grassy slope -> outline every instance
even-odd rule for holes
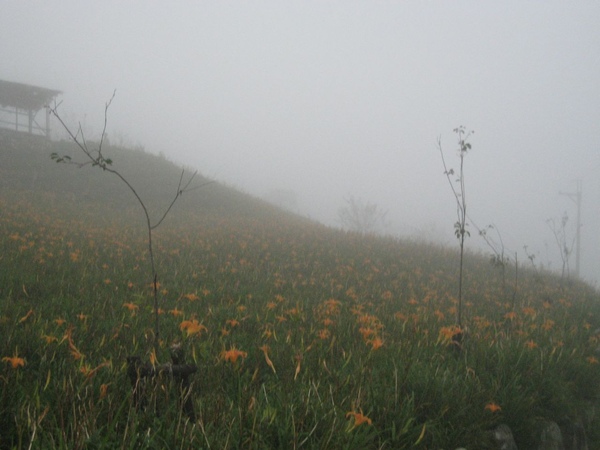
[[[597,293],[581,283],[562,287],[558,278],[521,271],[517,293],[484,258],[470,255],[466,263],[465,317],[469,332],[461,353],[448,346],[456,305],[457,254],[453,249],[381,238],[362,237],[322,227],[216,183],[186,193],[156,234],[156,254],[161,285],[162,362],[168,359],[167,346],[179,340],[199,367],[194,402],[200,418],[194,428],[181,419],[172,401],[156,396],[170,407],[159,416],[132,411],[124,359],[134,353],[148,359],[152,340],[152,314],[143,216],[129,191],[116,178],[95,168],[61,165],[51,162],[49,153],[74,151],[70,145],[0,136],[0,331],[5,338],[0,343],[0,430],[0,448],[34,445],[69,448],[180,448],[194,442],[215,448],[259,448],[298,445],[335,448],[411,448],[417,441],[422,448],[489,448],[489,429],[500,423],[509,423],[522,449],[535,446],[534,430],[544,418],[564,424],[581,419],[591,439],[600,439],[597,419],[585,417],[589,404],[597,402],[600,379],[595,352],[600,316]],[[129,150],[106,148],[106,154],[140,192],[156,218],[174,194],[181,169],[162,158]],[[225,359],[233,348],[244,352],[234,363]],[[26,365],[12,369],[9,357],[23,357]],[[354,413],[368,417],[373,422],[355,426]],[[194,322],[205,327],[181,328]]]

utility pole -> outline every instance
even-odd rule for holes
[[[576,180],[576,192],[559,192],[560,195],[564,195],[568,197],[576,204],[577,208],[577,217],[576,240],[576,261],[575,274],[579,279],[580,271],[581,241],[581,214],[582,192],[582,180]]]

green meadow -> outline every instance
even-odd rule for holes
[[[160,332],[155,350],[153,287],[144,217],[132,194],[117,178],[96,167],[57,164],[50,159],[51,152],[79,154],[70,143],[51,143],[9,135],[0,138],[0,449],[238,449],[299,448],[342,449],[494,449],[491,431],[500,424],[509,425],[520,448],[536,448],[540,424],[550,419],[561,425],[581,423],[590,443],[600,443],[600,417],[593,413],[599,402],[600,294],[588,285],[522,267],[508,266],[506,280],[485,254],[468,254],[465,263],[463,318],[464,337],[460,345],[455,344],[459,249],[410,240],[360,235],[325,227],[199,176],[153,235],[158,282]],[[137,190],[154,218],[163,213],[177,189],[181,168],[161,157],[134,150],[106,146],[105,153]],[[137,407],[127,372],[127,358],[135,355],[156,365],[169,363],[171,344],[180,343],[188,363],[196,365],[190,396],[195,412],[195,421],[184,413],[177,385],[166,374],[150,381],[146,407]]]

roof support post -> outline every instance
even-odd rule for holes
[[[45,135],[48,140],[50,137],[50,110],[49,106],[45,106]]]

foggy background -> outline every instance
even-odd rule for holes
[[[461,124],[476,132],[470,139],[473,148],[464,161],[469,216],[481,227],[493,223],[500,231],[508,253],[519,252],[519,264],[528,264],[523,248],[536,255],[536,262],[560,271],[559,251],[546,221],[568,215],[568,241],[576,237],[576,203],[559,192],[575,193],[579,179],[583,187],[581,273],[589,282],[600,280],[600,3],[595,1],[493,2],[469,1],[394,2],[314,1],[193,2],[181,1],[3,1],[0,16],[0,79],[62,90],[60,111],[71,125],[81,122],[87,138],[98,137],[102,129],[105,102],[117,91],[109,113],[108,133],[112,143],[143,146],[152,153],[162,152],[170,159],[199,169],[201,173],[257,196],[273,199],[277,191],[292,193],[286,207],[328,225],[339,226],[338,211],[350,195],[388,211],[386,233],[457,245],[453,225],[456,220],[456,205],[442,167],[436,139],[440,136],[449,167],[458,168],[456,136],[451,131]],[[473,228],[466,247],[487,249]],[[569,263],[575,269],[575,254]]]

